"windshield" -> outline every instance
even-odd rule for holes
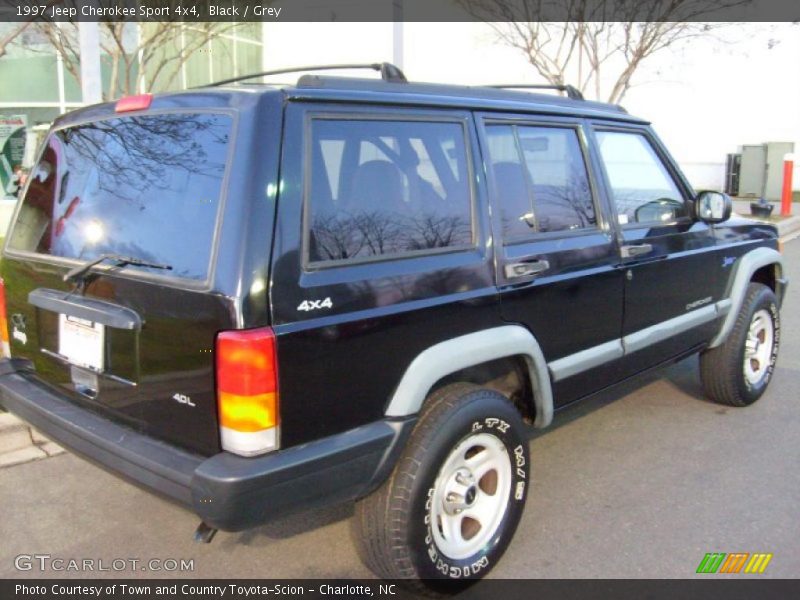
[[[202,280],[207,277],[232,121],[229,115],[171,113],[117,118],[93,122],[55,131],[49,136],[41,159],[31,174],[31,180],[11,233],[9,249],[90,261],[106,253],[132,256],[147,262],[173,265],[170,276]],[[156,274],[159,270],[143,268]]]

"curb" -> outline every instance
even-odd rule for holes
[[[3,412],[0,416],[0,468],[8,467],[61,454],[65,452],[62,448],[22,421],[11,413]]]
[[[777,224],[779,236],[781,238],[785,238],[800,231],[800,216],[792,216],[782,221]]]
[[[749,201],[734,200],[734,212],[740,216],[776,226],[779,237],[783,239],[800,231],[800,215],[793,215],[776,222],[768,220],[760,219],[751,215],[749,208]],[[773,203],[778,209],[781,207]]]

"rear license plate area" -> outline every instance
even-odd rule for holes
[[[90,369],[97,372],[103,372],[105,365],[105,326],[102,324],[63,314],[59,314],[58,354],[74,365]]]

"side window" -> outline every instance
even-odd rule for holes
[[[464,127],[460,123],[387,120],[312,119],[310,146],[310,187],[307,201],[308,219],[306,232],[309,264],[356,260],[450,248],[460,248],[473,246],[472,205],[471,188],[468,175]]]
[[[504,240],[530,235],[535,229],[535,224],[530,189],[518,147],[515,127],[507,125],[491,125],[486,130],[494,196],[499,204]]]
[[[635,223],[670,222],[688,215],[688,210],[681,193],[665,166],[646,137],[642,134],[610,131],[601,131],[596,133],[600,152],[608,178],[612,196],[616,206],[620,224]]]
[[[499,202],[505,239],[525,237],[534,232],[549,232],[578,230],[595,227],[596,218],[589,179],[577,132],[574,128],[558,127],[503,125],[490,125],[487,129],[488,150],[493,178],[495,196]]]
[[[576,130],[571,128],[531,127],[518,127],[519,141],[532,187],[534,214],[538,231],[545,232],[584,229],[596,225],[596,219],[586,166]]]

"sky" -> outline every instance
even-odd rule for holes
[[[726,155],[744,144],[758,144],[769,141],[790,141],[800,153],[800,24],[741,23],[727,27],[708,38],[698,39],[655,55],[642,64],[622,104],[631,113],[649,120],[696,186],[718,181]],[[544,82],[522,53],[504,44],[489,25],[482,23],[403,23],[402,28],[402,67],[410,80],[474,85],[511,82],[532,83]],[[396,27],[393,23],[326,23],[281,23],[265,25],[267,44],[265,48],[266,68],[291,65],[392,60]],[[800,189],[800,172],[796,171],[794,189]]]

